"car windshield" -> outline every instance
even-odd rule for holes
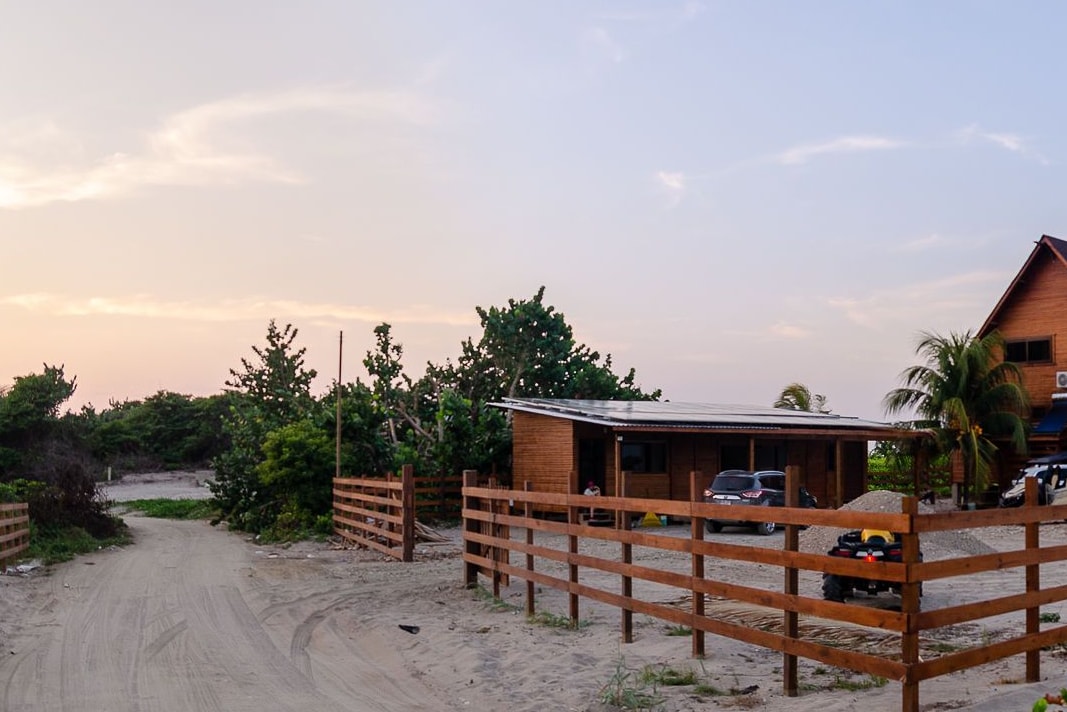
[[[756,483],[754,478],[750,476],[732,475],[718,475],[711,486],[714,491],[733,492],[739,492],[757,488]]]

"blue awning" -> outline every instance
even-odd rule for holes
[[[1054,400],[1051,409],[1045,414],[1037,425],[1033,430],[1033,434],[1046,434],[1059,435],[1067,423],[1067,401],[1063,400]]]

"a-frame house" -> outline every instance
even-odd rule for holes
[[[997,330],[1005,340],[1005,358],[1017,364],[1022,374],[1023,384],[1031,400],[1031,434],[1029,440],[1029,458],[1067,450],[1067,309],[1067,241],[1043,235],[978,332],[980,338]],[[1003,487],[1016,471],[1022,458],[1005,453],[1001,463],[1000,483]]]

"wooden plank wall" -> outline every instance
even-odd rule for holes
[[[17,559],[29,548],[29,520],[27,503],[0,503],[0,569]]]
[[[1056,581],[1041,587],[1040,565],[1067,561],[1067,545],[1039,545],[1040,524],[1063,520],[1058,507],[1037,507],[1037,486],[1032,481],[1022,508],[918,514],[918,498],[904,497],[900,513],[795,508],[731,507],[704,503],[535,492],[526,489],[505,491],[464,486],[464,583],[474,586],[480,573],[494,578],[509,575],[527,582],[527,614],[534,612],[536,585],[569,592],[571,622],[578,626],[580,598],[621,608],[623,642],[633,642],[632,613],[639,613],[691,629],[693,656],[703,655],[705,634],[713,633],[784,653],[784,693],[797,695],[797,657],[897,681],[901,686],[901,711],[918,712],[920,682],[1017,655],[1026,656],[1026,681],[1040,681],[1040,654],[1067,643],[1067,624],[1040,626],[1038,615],[1042,607],[1067,601],[1067,587]],[[798,551],[796,532],[801,525],[847,529],[878,528],[902,533],[905,560],[901,563],[872,563]],[[901,610],[874,609],[803,595],[795,586],[799,570],[898,581],[901,591]],[[923,562],[918,545],[920,533],[1022,525],[1022,547],[1017,550]],[[967,577],[1001,570],[1017,572],[1021,586],[989,599],[930,610],[919,610],[922,582],[951,579],[952,585],[967,586]],[[804,628],[796,625],[799,616],[841,622],[896,636],[900,656],[875,655],[862,650],[828,646],[804,636]],[[938,629],[965,623],[981,626],[983,620],[1011,612],[1026,613],[1019,629],[1002,638],[965,649],[920,649],[921,640],[930,640]],[[781,549],[732,544],[727,537],[704,542],[704,519],[716,517],[781,523],[787,527]],[[720,581],[703,574],[717,569],[715,560],[753,563],[782,568],[782,591]],[[708,595],[784,614],[786,623],[778,630],[749,627],[734,620],[705,615],[704,604]],[[688,538],[630,528],[627,523],[649,511],[689,521]],[[624,513],[614,529],[579,524],[578,513],[593,504]],[[582,538],[618,543],[618,557],[602,558],[579,544]],[[656,568],[634,564],[629,557],[634,545],[658,550]],[[566,522],[532,518],[530,511],[543,506],[563,507],[568,513]],[[580,574],[580,568],[610,574],[611,588],[596,588],[593,576]],[[525,533],[523,540],[492,534],[502,527]],[[633,579],[643,580],[647,599],[633,595]],[[494,504],[507,501],[516,514],[502,514]],[[690,610],[665,602],[691,600]],[[666,558],[677,557],[677,567],[667,567]],[[550,573],[562,567],[565,577]],[[699,481],[693,472],[692,487]]]
[[[524,413],[516,410],[513,417],[513,453],[514,465],[513,482],[531,481],[535,489],[560,492],[577,492],[577,440],[574,436],[573,423],[569,420]]]

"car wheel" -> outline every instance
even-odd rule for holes
[[[766,536],[772,534],[776,531],[777,527],[776,523],[772,522],[761,522],[756,525],[756,530],[758,534]]]
[[[831,601],[843,602],[845,593],[842,581],[838,576],[830,574],[825,574],[823,578],[822,590],[824,599]]]
[[[710,533],[718,533],[722,531],[723,526],[720,522],[713,520],[706,520],[706,530]]]

